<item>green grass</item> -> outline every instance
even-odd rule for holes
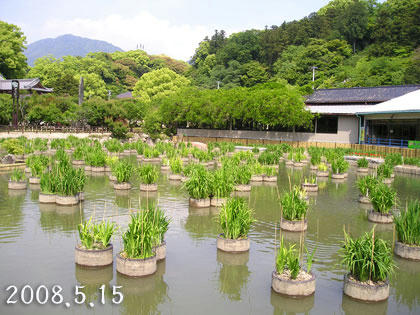
[[[374,282],[387,280],[394,270],[394,266],[391,247],[382,239],[378,238],[374,235],[374,228],[372,231],[366,233],[358,238],[351,238],[345,231],[344,234],[345,238],[341,252],[342,263],[356,280],[364,282],[370,280]]]
[[[373,206],[374,210],[383,214],[388,214],[391,210],[396,204],[397,200],[397,194],[395,190],[391,187],[380,182],[372,188],[369,194],[369,197]]]
[[[304,198],[305,193],[302,189],[295,185],[291,191],[284,194],[281,200],[281,203],[283,218],[290,221],[294,221],[301,220],[305,219],[309,207],[308,204]]]
[[[395,226],[399,242],[410,245],[420,246],[420,200],[415,200],[409,202],[406,209],[402,209],[399,215],[394,218]]]
[[[230,239],[240,239],[247,238],[251,225],[254,220],[252,210],[248,206],[245,200],[241,198],[231,198],[223,205],[219,213],[219,220],[220,227],[225,238]]]
[[[96,224],[92,222],[92,217],[87,221],[83,222],[78,225],[78,230],[80,239],[83,247],[87,249],[103,249],[109,246],[111,238],[117,228],[116,228],[115,224],[109,221],[103,221]]]

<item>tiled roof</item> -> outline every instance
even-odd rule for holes
[[[357,113],[368,109],[375,105],[323,105],[309,106],[309,104],[306,108],[310,110],[313,113],[323,114],[330,115],[338,114],[343,115],[354,115]]]
[[[372,104],[383,102],[416,90],[420,90],[420,85],[400,85],[398,86],[363,87],[329,89],[323,89],[315,90],[313,94],[309,95],[306,101],[306,105],[337,104]]]
[[[46,88],[41,84],[39,78],[34,78],[36,79],[18,79],[20,85],[19,88],[21,90],[32,90],[40,92],[48,93],[53,91],[53,89],[47,88]],[[0,78],[0,92],[6,93],[10,93],[12,89],[12,80],[1,80]]]
[[[130,92],[127,92],[117,95],[116,98],[119,99],[132,98],[132,92],[128,91]]]

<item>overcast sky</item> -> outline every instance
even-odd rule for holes
[[[153,54],[165,54],[178,59],[187,60],[192,56],[199,42],[207,35],[212,35],[215,29],[224,29],[228,34],[251,28],[262,29],[266,26],[279,25],[284,21],[289,21],[302,18],[317,10],[329,2],[328,0],[194,0],[75,0],[67,1],[57,0],[53,1],[37,0],[0,0],[0,20],[15,24],[21,27],[27,38],[28,43],[45,38],[51,38],[68,33],[93,39],[105,40],[125,50],[135,49],[137,44],[143,44],[147,52]]]

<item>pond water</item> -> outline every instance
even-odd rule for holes
[[[309,170],[290,169],[280,165],[278,185],[257,185],[245,197],[255,212],[256,221],[250,233],[251,247],[249,253],[234,255],[217,251],[216,238],[219,232],[216,220],[217,208],[196,209],[188,207],[188,196],[181,183],[168,182],[166,174],[161,174],[158,193],[147,196],[138,190],[138,184],[127,194],[116,194],[106,176],[89,176],[85,192],[86,201],[79,207],[58,207],[54,205],[39,205],[38,200],[39,187],[30,187],[24,192],[7,191],[7,173],[0,174],[0,265],[1,293],[0,314],[198,314],[358,314],[420,314],[420,264],[393,257],[398,268],[391,280],[390,298],[385,302],[369,304],[352,300],[342,294],[344,270],[340,264],[338,251],[343,240],[343,227],[354,236],[368,231],[374,226],[366,220],[367,209],[357,202],[358,192],[355,186],[356,172],[351,168],[348,179],[342,182],[334,182],[330,179],[320,184],[320,191],[312,197],[307,231],[303,236],[309,251],[316,249],[313,271],[317,278],[316,291],[313,296],[301,299],[288,298],[271,292],[271,274],[274,269],[276,225],[280,217],[277,195],[289,188],[290,183],[300,183]],[[172,220],[166,237],[167,245],[167,260],[159,263],[157,273],[144,278],[130,279],[117,274],[115,265],[101,269],[88,269],[74,266],[74,247],[78,240],[77,224],[93,215],[96,220],[111,219],[122,227],[113,240],[115,254],[120,251],[122,243],[120,234],[126,228],[131,212],[149,202],[157,202]],[[63,288],[63,303],[56,305],[49,302],[45,305],[16,303],[8,306],[5,302],[10,294],[5,289],[11,284],[20,288],[27,284],[35,288],[43,284],[50,288],[56,284]],[[412,198],[420,198],[420,177],[396,176],[394,183],[401,204]],[[75,285],[83,285],[87,298],[85,304],[77,305],[73,302]],[[119,306],[111,303],[113,285],[122,286],[123,301]],[[391,242],[394,236],[392,226],[377,226],[376,232]],[[105,305],[99,304],[99,286],[106,284]],[[282,233],[286,240],[299,243],[300,234]],[[69,307],[64,306],[67,301],[71,302]]]

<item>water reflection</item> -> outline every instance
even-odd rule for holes
[[[250,276],[250,272],[248,268],[247,263],[249,259],[249,252],[241,253],[229,253],[217,250],[217,261],[220,263],[221,267],[219,271],[219,291],[223,294],[227,296],[230,300],[237,301],[241,301],[241,291],[246,285]]]
[[[398,273],[394,275],[391,279],[391,294],[395,294],[397,302],[403,304],[407,305],[410,311],[416,310],[420,305],[420,293],[416,285],[420,278],[420,263],[415,261],[411,261],[399,258],[395,256],[394,260],[396,264],[398,269]]]
[[[379,302],[371,303],[361,301],[353,299],[343,294],[342,297],[342,309],[346,315],[375,314],[387,314],[388,306],[388,300]]]
[[[103,285],[105,285],[105,290],[104,292],[106,301],[110,301],[113,297],[111,288],[109,283],[113,278],[113,266],[111,265],[105,267],[99,268],[91,268],[75,265],[75,275],[76,279],[80,285],[85,287],[81,290],[85,293],[86,297],[85,305],[87,305],[91,302],[98,300],[101,296],[101,293],[99,288]]]
[[[163,303],[168,297],[168,285],[164,280],[164,276],[166,268],[166,261],[158,262],[156,274],[139,278],[130,278],[120,274],[117,271],[116,282],[118,286],[122,286],[121,291],[124,295],[124,299],[121,305],[123,314],[131,315],[134,314],[160,314],[158,308],[159,304]]]
[[[41,227],[44,231],[53,232],[65,231],[66,232],[77,231],[77,227],[80,222],[84,219],[83,210],[80,205],[74,206],[59,206],[55,204],[43,204],[39,204],[40,216],[40,223]]]
[[[22,230],[23,230],[22,223],[24,215],[22,209],[26,197],[27,191],[25,190],[9,190],[7,187],[7,179],[2,178],[0,189],[0,196],[1,200],[0,205],[0,243],[7,243],[11,242],[20,235]]]
[[[190,207],[189,210],[188,215],[185,221],[184,226],[185,230],[189,233],[192,238],[199,239],[206,237],[215,237],[218,233],[218,225],[216,220],[217,216],[211,213],[211,208],[196,208]]]
[[[294,314],[298,313],[309,314],[314,305],[315,298],[314,295],[302,298],[295,298],[281,295],[275,292],[271,289],[270,303],[273,307],[273,314],[277,315],[284,314]]]

